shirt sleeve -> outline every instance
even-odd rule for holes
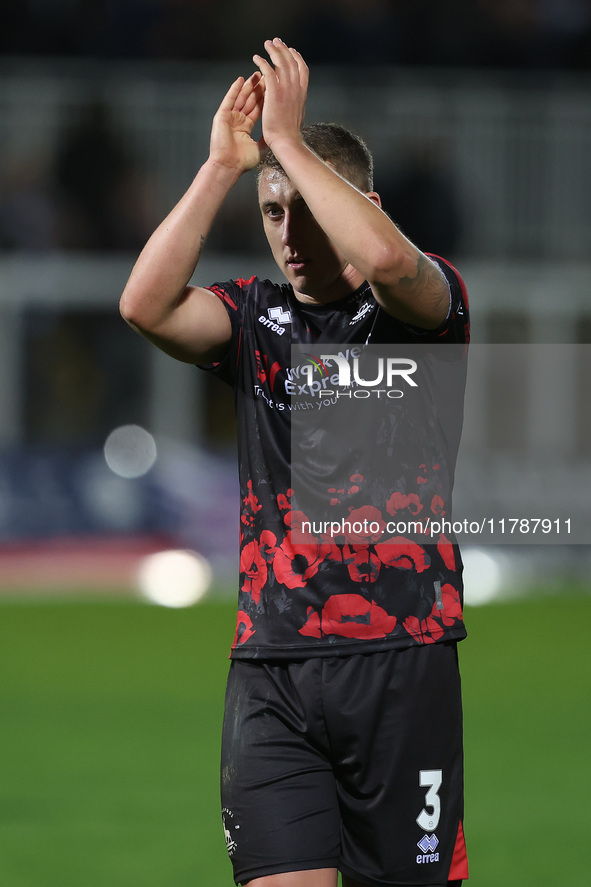
[[[248,281],[241,279],[214,283],[207,287],[212,293],[218,297],[226,310],[231,323],[232,335],[226,356],[221,361],[199,366],[199,368],[211,373],[233,387],[236,382],[242,340],[247,292],[249,286],[256,278],[252,278]]]
[[[441,325],[433,330],[422,329],[409,324],[405,324],[407,331],[419,342],[469,343],[470,337],[470,328],[468,296],[466,286],[461,276],[451,263],[441,257],[431,254],[427,254],[429,258],[437,264],[447,280],[450,296],[449,310],[447,316]]]

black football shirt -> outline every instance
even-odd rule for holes
[[[465,345],[469,339],[468,301],[465,287],[457,271],[445,260],[431,256],[446,276],[450,291],[450,309],[447,320],[437,330],[419,330],[388,315],[377,303],[367,283],[343,299],[319,307],[298,302],[291,287],[255,277],[214,284],[208,288],[222,300],[232,324],[232,340],[225,360],[206,368],[234,388],[238,426],[238,451],[240,486],[240,563],[238,620],[231,658],[293,659],[374,651],[464,638],[465,630],[462,615],[462,562],[452,532],[422,538],[402,533],[364,532],[361,526],[381,526],[415,517],[440,517],[445,510],[446,496],[438,496],[442,472],[437,453],[431,455],[429,429],[417,430],[417,443],[402,450],[388,443],[392,456],[389,471],[375,470],[374,433],[364,447],[359,447],[342,483],[336,480],[330,501],[355,522],[360,532],[328,533],[315,526],[301,531],[305,517],[292,488],[292,432],[294,376],[291,347],[295,344],[314,357],[330,349],[331,343],[355,345],[407,344],[424,346]],[[371,505],[359,497],[369,482],[379,485],[381,498]],[[457,441],[451,442],[445,486],[450,495]],[[395,442],[397,428],[389,431]]]

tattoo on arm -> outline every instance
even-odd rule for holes
[[[417,257],[416,273],[413,277],[407,276],[399,279],[399,285],[408,295],[421,301],[427,313],[434,312],[447,311],[449,303],[449,290],[444,276],[440,269],[423,254],[419,253]]]

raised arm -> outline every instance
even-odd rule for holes
[[[264,89],[260,73],[256,72],[247,80],[238,78],[226,94],[213,120],[209,156],[183,197],[151,236],[136,262],[120,300],[120,310],[123,317],[131,326],[160,348],[179,360],[194,363],[203,363],[218,359],[224,355],[231,337],[231,325],[225,309],[217,297],[203,287],[189,286],[211,226],[224,200],[241,175],[257,165],[260,155],[260,147],[251,137],[252,128],[261,114]]]
[[[404,236],[381,207],[377,193],[364,194],[342,178],[333,168],[318,158],[304,143],[300,131],[308,80],[308,70],[300,54],[277,38],[264,44],[272,63],[257,55],[253,59],[265,77],[265,99],[262,119],[264,139],[303,198],[315,219],[351,266],[367,279],[377,300],[387,312],[404,321],[426,328],[435,328],[443,322],[449,309],[449,291],[446,280],[439,268]]]

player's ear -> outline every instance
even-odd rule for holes
[[[373,191],[371,192],[366,192],[366,196],[379,207],[382,208],[382,204],[381,199],[378,193]]]

